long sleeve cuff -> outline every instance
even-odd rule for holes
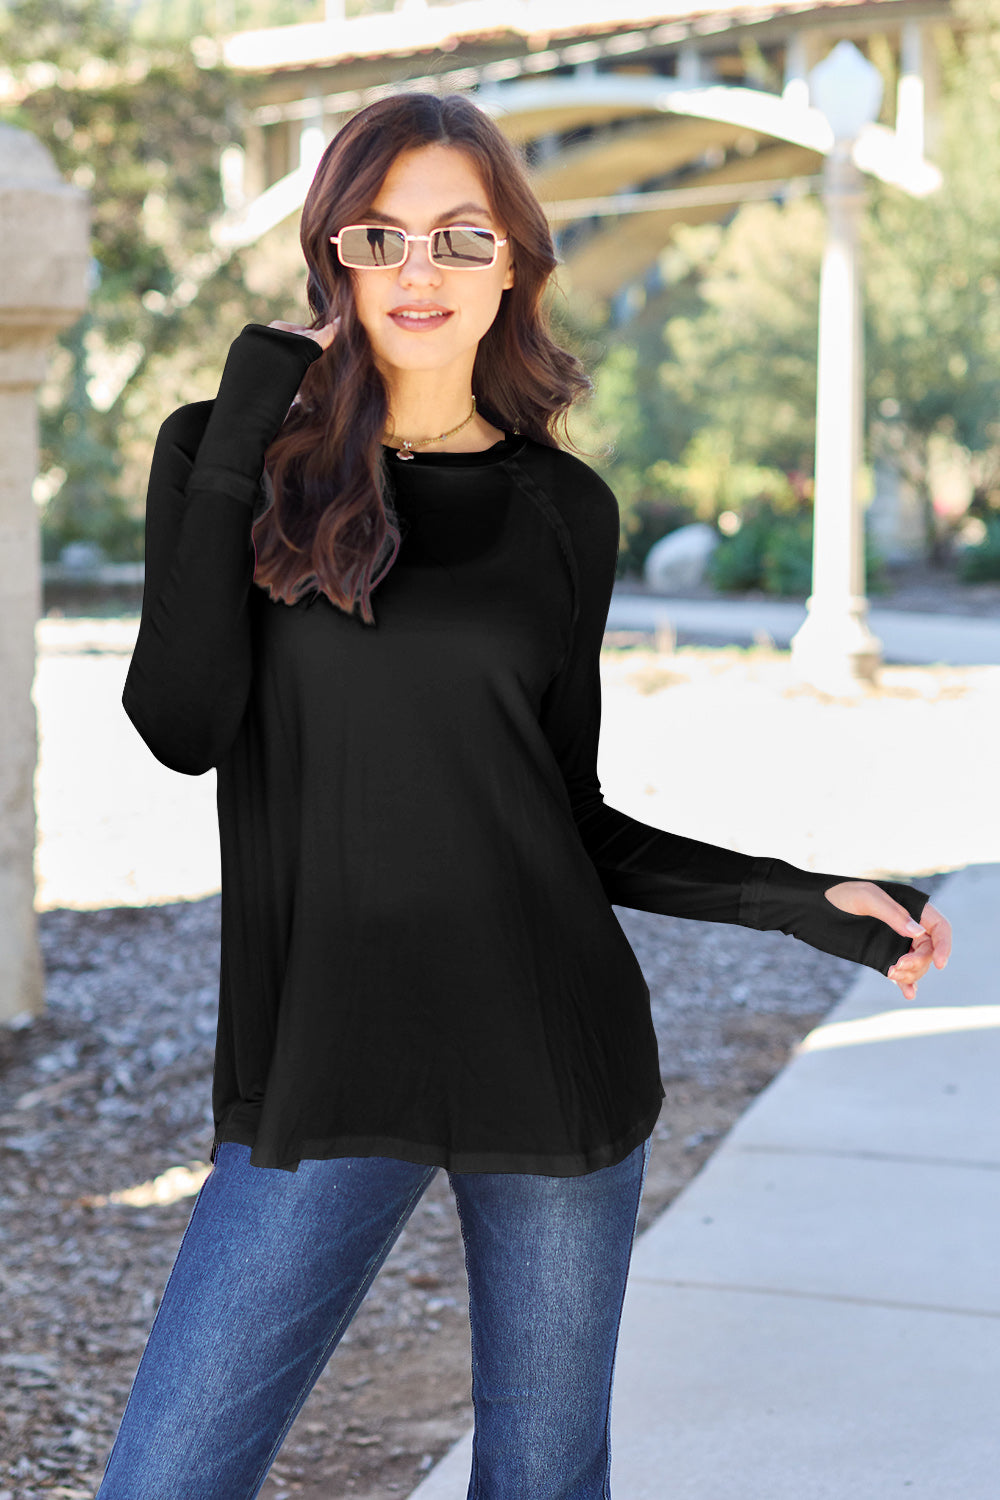
[[[860,963],[887,975],[890,968],[911,949],[911,938],[896,932],[879,918],[847,914],[826,899],[825,891],[837,883],[862,877],[805,871],[778,858],[760,857],[744,883],[739,922],[755,929],[778,930],[797,938],[822,951]],[[917,922],[930,896],[913,886],[902,882],[875,880],[871,882],[898,901]]]
[[[189,486],[221,491],[253,505],[266,451],[282,425],[308,367],[325,352],[315,340],[283,330],[249,323],[231,344],[215,401],[200,444]],[[239,475],[250,481],[249,486],[241,486],[234,477]]]

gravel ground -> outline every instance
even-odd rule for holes
[[[130,646],[128,625],[87,643],[87,630],[54,632],[43,651],[36,691],[41,730],[39,927],[47,978],[47,1011],[0,1032],[0,1500],[52,1495],[83,1500],[97,1488],[141,1351],[207,1165],[212,1133],[210,1087],[217,1001],[219,897],[212,889],[212,778],[179,778],[155,765],[122,716],[118,697]],[[812,868],[912,878],[932,894],[946,871],[976,858],[1000,858],[1000,841],[977,800],[975,756],[996,719],[1000,669],[893,669],[878,692],[848,708],[783,686],[780,653],[684,650],[667,659],[635,647],[606,653],[606,737],[601,764],[608,800],[650,821],[730,846],[773,852]],[[262,1491],[265,1500],[384,1500],[407,1494],[471,1421],[467,1291],[460,1233],[446,1174],[438,1173],[289,1434]],[[806,1033],[850,987],[859,969],[781,935],[616,909],[650,984],[667,1098],[656,1130],[639,1231],[661,1213]],[[804,827],[798,794],[789,795],[788,761],[809,760],[813,821]],[[934,822],[927,768],[950,768],[947,813]],[[872,772],[880,744],[897,745],[893,780],[887,789]],[[187,818],[185,840],[170,838],[179,816]],[[842,769],[861,746],[862,771]],[[843,781],[852,793],[840,804],[832,793]],[[886,981],[887,1005],[900,993]]]

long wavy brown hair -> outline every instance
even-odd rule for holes
[[[297,399],[264,459],[274,498],[254,525],[255,580],[276,601],[292,604],[308,592],[322,592],[335,605],[372,625],[371,591],[393,565],[401,539],[381,450],[389,399],[366,332],[355,312],[352,273],[340,263],[328,237],[369,210],[394,160],[402,152],[430,145],[448,145],[464,151],[478,171],[492,212],[507,231],[516,268],[515,286],[503,292],[497,316],[478,346],[472,382],[479,410],[495,427],[556,447],[571,404],[592,388],[581,362],[552,338],[542,297],[557,261],[546,218],[531,188],[520,155],[486,113],[465,97],[409,92],[382,99],[355,114],[327,145],[308,191],[301,216],[300,240],[308,267],[307,294],[314,329],[340,316],[337,337],[307,370]]]

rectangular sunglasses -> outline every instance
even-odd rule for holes
[[[346,268],[371,269],[401,266],[408,257],[410,242],[421,241],[428,243],[428,257],[432,264],[444,269],[487,269],[496,263],[499,247],[508,243],[506,238],[500,238],[491,230],[469,225],[458,225],[438,228],[425,235],[411,235],[401,228],[370,224],[347,225],[337,234],[328,237],[336,247],[339,260]]]

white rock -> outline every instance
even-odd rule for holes
[[[714,528],[706,523],[692,523],[675,530],[653,545],[646,557],[644,565],[644,580],[651,587],[662,591],[693,586],[702,581],[707,560],[718,543],[718,537]]]

